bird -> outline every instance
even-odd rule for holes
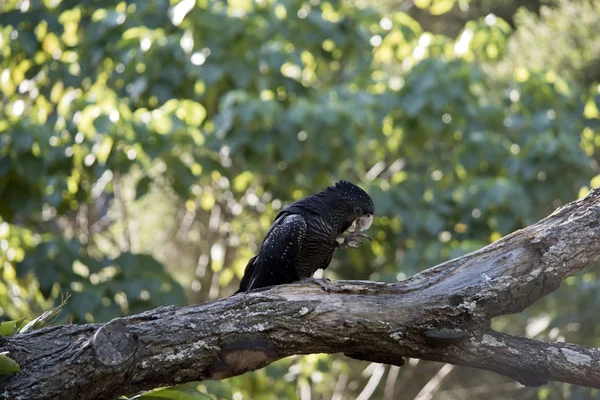
[[[315,194],[308,196],[290,204],[277,215],[262,243],[258,253],[249,260],[239,287],[235,294],[249,291],[255,289],[290,283],[306,279],[315,281],[325,289],[322,282],[311,277],[319,269],[325,270],[329,265],[336,249],[355,248],[361,246],[361,239],[372,239],[363,232],[372,225],[375,210],[373,200],[363,189],[348,181],[341,180]]]

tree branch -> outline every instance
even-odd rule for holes
[[[21,365],[21,372],[0,378],[0,398],[72,399],[105,399],[154,387],[208,379],[223,379],[263,367],[275,360],[295,354],[344,353],[352,358],[401,366],[405,356],[491,370],[510,377],[526,385],[537,386],[552,380],[600,388],[600,350],[562,343],[548,343],[499,333],[490,329],[490,319],[495,316],[519,312],[558,287],[562,280],[600,259],[600,190],[593,190],[587,197],[564,206],[536,224],[516,232],[480,250],[435,267],[395,284],[355,281],[331,282],[329,294],[312,283],[285,285],[182,308],[165,307],[102,324],[58,326],[0,339],[0,352],[5,351]]]

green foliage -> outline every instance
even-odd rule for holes
[[[193,383],[184,384],[172,387],[155,389],[129,398],[131,400],[137,399],[148,400],[160,400],[164,399],[179,400],[208,400],[215,399],[199,390],[199,383]]]
[[[5,353],[0,353],[0,375],[13,373],[16,372],[20,371],[20,366],[14,360],[7,356],[7,352],[3,352]]]
[[[544,216],[599,183],[597,157],[600,97],[596,77],[579,73],[593,70],[595,2],[560,2],[558,10],[544,9],[541,19],[520,10],[516,19],[474,13],[474,2],[415,1],[418,12],[380,12],[341,1],[247,0],[52,2],[10,0],[0,16],[0,88],[3,94],[0,120],[0,318],[11,320],[43,314],[61,323],[67,315],[75,322],[102,321],[163,305],[199,302],[233,293],[248,259],[254,254],[277,211],[290,202],[343,178],[357,182],[375,198],[376,217],[370,245],[337,254],[327,274],[332,278],[396,281],[440,262],[477,249]],[[336,357],[313,355],[282,360],[260,371],[221,382],[207,382],[149,392],[134,398],[186,398],[207,393],[216,398],[293,398],[308,389],[316,398],[356,398],[376,368]],[[570,278],[564,288],[518,316],[494,320],[498,329],[553,340],[561,338],[598,347],[594,308],[599,299],[598,268],[591,268],[581,277]],[[445,386],[451,388],[498,384],[497,375],[455,369]],[[401,370],[413,370],[414,379],[398,385],[407,396],[416,395],[436,371],[430,364],[422,363]],[[561,31],[559,50],[548,50],[544,41],[532,43],[529,38],[554,37]],[[562,17],[562,9],[576,14],[590,11],[582,21]],[[513,393],[514,398],[535,398],[536,388]],[[552,386],[543,396],[577,390]],[[432,29],[431,14],[447,25],[445,29]],[[4,322],[0,330],[14,333],[19,326]],[[50,312],[65,292],[71,300]],[[568,40],[577,40],[577,55],[568,49]],[[515,3],[508,1],[501,6],[514,11]],[[374,396],[383,397],[382,383]]]
[[[17,321],[5,321],[0,324],[0,335],[5,336],[10,336],[14,334],[17,330]]]
[[[414,2],[417,7],[428,10],[432,15],[439,15],[444,14],[448,12],[456,5],[457,1],[455,0],[418,0]]]
[[[562,0],[554,7],[545,6],[541,8],[539,15],[521,9],[515,16],[519,27],[511,41],[511,48],[509,62],[528,66],[533,69],[553,72],[564,78],[570,78],[586,85],[592,85],[600,81],[600,75],[598,66],[600,62],[600,4],[597,0],[591,1],[570,1]]]
[[[0,375],[4,374],[8,374],[20,371],[20,367],[17,362],[12,359],[8,356],[8,352],[0,352]],[[18,326],[21,321],[6,321],[1,323],[0,324],[0,336],[11,336],[18,331]]]

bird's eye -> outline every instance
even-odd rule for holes
[[[357,206],[355,206],[354,209],[354,213],[358,215],[362,215],[362,211],[361,207]]]

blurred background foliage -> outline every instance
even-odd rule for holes
[[[98,322],[167,304],[182,305],[216,299],[231,294],[277,212],[288,203],[344,178],[360,184],[374,197],[377,216],[370,245],[337,254],[325,275],[333,279],[367,279],[392,282],[480,247],[536,221],[600,183],[598,159],[600,103],[600,1],[339,0],[3,0],[0,5],[0,321],[37,316],[71,294],[59,321]],[[349,360],[341,356],[313,355],[282,360],[262,370],[228,380],[188,386],[219,399],[506,399],[600,399],[599,392],[559,383],[528,389],[493,373],[412,360],[403,369]],[[494,320],[498,330],[536,338],[599,346],[600,269],[594,266],[521,314]]]

